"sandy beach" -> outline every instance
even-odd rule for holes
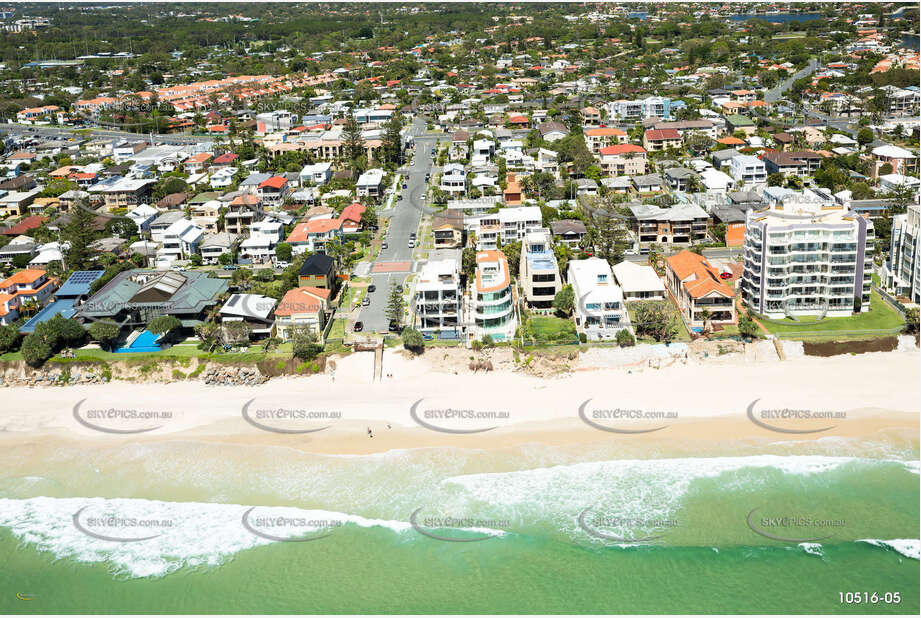
[[[278,445],[315,453],[360,454],[424,447],[504,448],[526,444],[574,445],[617,442],[676,447],[731,439],[739,443],[838,438],[874,438],[917,449],[920,390],[918,351],[751,362],[735,359],[679,363],[659,369],[607,367],[602,355],[579,360],[573,371],[549,378],[508,371],[452,373],[441,369],[434,354],[414,359],[401,351],[387,350],[382,382],[371,381],[372,354],[360,353],[338,360],[335,372],[308,377],[276,379],[255,387],[207,386],[200,382],[179,382],[166,385],[125,383],[55,388],[9,388],[2,391],[6,402],[0,415],[0,444],[18,444],[36,439],[109,445],[127,442],[192,440],[233,444]],[[100,409],[110,415],[87,416]],[[802,418],[804,412],[822,418]]]

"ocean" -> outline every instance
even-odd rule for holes
[[[867,613],[917,613],[919,608],[919,472],[916,444],[910,448],[831,439],[749,446],[746,454],[713,451],[712,457],[690,457],[670,451],[641,457],[624,442],[584,449],[532,445],[499,451],[441,448],[404,450],[365,456],[316,455],[282,447],[163,442],[88,449],[30,444],[5,451],[0,486],[0,613]]]

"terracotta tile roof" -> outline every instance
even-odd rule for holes
[[[38,269],[24,269],[12,275],[4,280],[0,281],[0,288],[5,288],[12,285],[30,284],[33,283],[46,274],[46,271]]]
[[[304,313],[314,313],[323,310],[330,294],[330,290],[309,286],[305,286],[292,289],[287,292],[275,310],[275,316],[289,316]]]
[[[602,156],[617,155],[631,153],[646,153],[645,148],[634,144],[618,144],[599,149]]]
[[[682,282],[681,284],[692,298],[701,298],[711,293],[715,292],[723,296],[731,298],[733,294],[732,290],[719,279],[719,272],[701,255],[685,250],[665,259],[671,269]]]

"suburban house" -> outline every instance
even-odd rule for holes
[[[737,114],[726,115],[725,119],[727,128],[730,133],[734,133],[737,131],[742,131],[747,136],[753,135],[756,131],[756,126],[753,120],[747,117]]]
[[[587,128],[583,130],[583,135],[588,149],[594,154],[599,155],[601,148],[607,146],[626,143],[628,140],[628,134],[624,131],[615,127],[606,127],[602,128]]]
[[[675,129],[648,129],[644,132],[643,145],[647,151],[661,151],[671,148],[680,149],[683,143],[680,133]]]
[[[20,328],[19,332],[23,334],[32,333],[37,325],[59,315],[65,318],[71,318],[77,310],[77,306],[89,298],[91,285],[94,281],[106,274],[101,269],[92,271],[74,271],[62,286],[53,293],[50,303],[46,305]]]
[[[249,339],[259,339],[271,336],[274,324],[274,320],[272,316],[277,300],[273,298],[255,294],[244,294],[236,293],[231,295],[220,309],[219,314],[222,326],[234,322],[245,322],[250,328]]]
[[[615,279],[623,293],[623,297],[625,302],[648,300],[664,300],[666,296],[665,285],[651,266],[638,264],[626,260],[615,265],[611,269]]]
[[[133,269],[119,273],[80,307],[75,318],[81,321],[109,319],[130,328],[143,329],[150,320],[161,315],[171,315],[180,319],[183,331],[187,333],[206,319],[207,311],[218,303],[218,299],[228,288],[227,280],[210,277],[207,271],[155,271],[139,269]]]
[[[666,285],[676,301],[679,309],[686,321],[694,328],[700,327],[705,328],[713,324],[731,324],[736,322],[736,311],[733,292],[719,277],[719,271],[710,264],[705,257],[685,250],[666,258]]]
[[[56,289],[56,282],[47,276],[46,271],[37,269],[24,269],[0,281],[0,324],[7,325],[17,320],[23,307],[33,305],[37,308],[43,305]]]
[[[524,299],[528,306],[535,309],[551,309],[554,297],[562,286],[559,270],[556,258],[552,248],[550,233],[546,230],[527,233],[522,241],[518,281],[522,288]]]
[[[551,143],[559,140],[567,136],[569,132],[566,126],[560,122],[552,121],[540,123],[538,129],[542,138],[546,141]]]
[[[764,163],[767,174],[780,173],[786,176],[792,175],[802,177],[812,174],[819,169],[823,157],[817,153],[810,151],[790,151],[786,152],[774,151],[765,153],[761,158]]]
[[[575,219],[563,219],[550,222],[550,228],[554,237],[564,244],[572,248],[578,248],[587,231],[585,224],[581,220]]]
[[[435,214],[432,220],[432,230],[435,248],[453,248],[460,247],[463,242],[463,219],[449,214]]]
[[[357,196],[382,197],[384,190],[383,184],[384,178],[384,170],[376,168],[365,172],[358,178],[356,188]]]
[[[326,312],[329,306],[330,288],[321,288],[310,286],[302,286],[288,291],[274,310],[276,336],[289,341],[293,335],[292,330],[296,328],[305,328],[322,338],[322,334],[326,323]]]
[[[306,258],[298,273],[298,281],[300,286],[315,287],[333,291],[334,290],[336,277],[335,262],[333,258],[323,253],[315,253]]]
[[[205,236],[199,246],[199,251],[202,256],[204,264],[217,264],[221,255],[226,254],[232,255],[236,249],[240,242],[240,236],[227,232],[219,232]]]
[[[463,165],[456,163],[449,163],[443,167],[440,185],[441,190],[451,194],[462,194],[466,192],[466,173]]]
[[[321,186],[330,181],[332,177],[332,164],[329,162],[319,162],[317,163],[305,165],[299,173],[299,180],[302,187],[314,185]]]
[[[271,207],[276,208],[281,206],[292,190],[288,180],[282,176],[273,176],[259,183],[257,190],[257,194],[261,207]]]
[[[585,334],[588,340],[599,340],[614,339],[619,331],[629,327],[629,319],[625,305],[622,290],[616,283],[610,266],[606,260],[594,257],[582,260],[570,260],[568,267],[567,279],[573,287],[575,298],[574,320],[578,331]]]
[[[897,173],[905,175],[916,175],[918,172],[918,157],[906,149],[892,145],[885,145],[877,147],[872,150],[872,160],[873,164],[871,177],[875,178],[880,175],[880,168],[884,165],[888,163],[892,168],[890,173]]]
[[[767,181],[767,171],[764,162],[754,156],[741,154],[732,157],[729,161],[729,166],[730,174],[738,183],[742,184],[763,183]]]

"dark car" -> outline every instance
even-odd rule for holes
[[[415,232],[411,232],[410,234],[410,238],[415,239],[417,235],[417,233]]]
[[[376,286],[373,284],[372,284],[368,286],[367,291],[368,293],[372,293],[376,291]]]
[[[361,332],[363,329],[363,324],[361,321],[357,321],[354,325],[353,330],[355,332]]]
[[[396,322],[390,322],[388,328],[389,332],[400,332],[402,331],[402,327]]]

